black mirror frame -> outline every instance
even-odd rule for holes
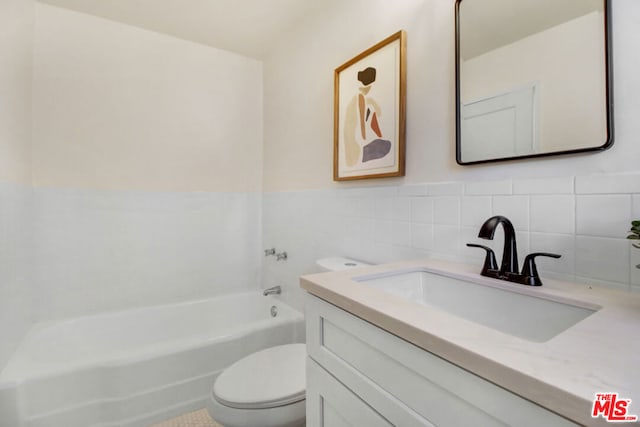
[[[455,7],[455,86],[456,94],[455,98],[456,104],[456,162],[461,166],[523,159],[528,159],[552,156],[604,151],[612,146],[614,141],[613,116],[613,79],[612,56],[611,11],[611,0],[602,0],[604,4],[605,55],[606,111],[607,137],[605,142],[600,146],[571,150],[558,151],[518,156],[480,160],[467,162],[463,162],[461,156],[461,152],[460,81],[460,20],[459,16],[460,8],[460,4],[464,0],[456,0]]]

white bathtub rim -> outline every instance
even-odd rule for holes
[[[187,339],[164,342],[160,345],[148,346],[131,354],[111,355],[104,359],[90,359],[83,363],[74,362],[69,364],[42,364],[24,361],[19,358],[23,351],[23,343],[18,347],[5,367],[0,373],[0,390],[11,387],[20,386],[35,380],[39,380],[89,369],[117,368],[126,364],[141,362],[176,353],[176,349],[180,352],[192,350],[209,346],[215,343],[223,343],[239,337],[244,337],[257,330],[266,323],[277,325],[290,321],[303,320],[304,315],[280,300],[276,300],[271,296],[266,296],[279,304],[285,305],[291,313],[289,316],[276,317],[275,321],[270,317],[251,324],[251,327],[235,329],[231,333],[209,337],[205,335],[197,335],[191,336]],[[60,321],[47,321],[36,324],[27,334],[49,326]],[[205,299],[174,304],[166,304],[162,306],[150,306],[146,308],[195,304],[210,300]],[[140,310],[138,308],[108,312],[112,314],[124,311]],[[103,316],[107,312],[79,318]],[[255,295],[255,292],[245,292],[231,295],[239,295],[246,294]]]
[[[203,298],[186,300],[149,305],[134,306],[118,309],[114,309],[106,310],[95,313],[81,314],[77,316],[48,319],[36,322],[31,327],[27,333],[40,330],[55,324],[64,323],[74,323],[96,318],[116,316],[135,311],[148,311],[160,309],[183,307],[187,306],[196,305],[220,298],[227,298],[261,294],[262,290],[244,290],[240,292],[231,292]],[[262,297],[268,300],[272,300],[276,303],[284,304],[294,311],[299,312],[276,295],[268,295]]]
[[[197,340],[197,336],[183,341],[173,341],[169,344],[157,346],[156,351],[143,351],[128,355],[110,356],[104,360],[88,360],[84,363],[62,364],[53,365],[53,369],[38,368],[32,363],[17,361],[10,362],[0,375],[0,388],[4,388],[4,384],[22,385],[34,380],[40,380],[90,369],[101,369],[116,368],[131,363],[143,362],[155,358],[175,354],[176,350],[180,352],[193,350],[211,345],[230,341],[236,337],[244,337],[254,330],[246,330],[241,333]],[[188,345],[175,346],[179,343],[188,343]],[[144,349],[150,350],[151,346]],[[47,364],[47,368],[52,366]]]
[[[34,380],[39,380],[89,369],[102,368],[116,368],[127,364],[147,361],[157,357],[167,356],[176,353],[176,343],[189,343],[179,347],[179,352],[188,351],[209,346],[218,343],[228,342],[237,338],[245,337],[255,331],[255,329],[248,329],[240,333],[198,340],[197,336],[187,340],[177,342],[173,340],[170,344],[159,346],[156,352],[140,352],[125,356],[111,357],[101,361],[91,360],[81,364],[56,365],[55,369],[41,370],[34,369],[33,364],[26,363],[18,361],[8,365],[0,375],[0,389],[5,388],[7,384],[20,386]],[[268,320],[256,324],[265,324]],[[284,321],[277,324],[286,323]]]

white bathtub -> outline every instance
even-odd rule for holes
[[[38,324],[30,330],[0,376],[0,427],[142,427],[184,412],[203,407],[217,374],[236,360],[260,349],[280,344],[304,341],[303,315],[273,298],[255,292],[230,295],[207,300],[122,311]],[[270,310],[275,305],[278,311],[277,317],[271,317]]]

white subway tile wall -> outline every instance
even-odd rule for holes
[[[441,225],[458,226],[460,222],[460,197],[452,197],[449,196],[445,197],[434,197],[434,224]]]
[[[264,193],[263,246],[282,248],[292,255],[285,263],[265,258],[262,278],[264,287],[280,284],[284,287],[283,299],[302,309],[302,293],[298,285],[300,275],[319,271],[314,262],[319,258],[338,255],[376,263],[431,257],[477,264],[479,269],[484,257],[483,251],[466,247],[467,241],[491,246],[500,258],[504,235],[499,229],[493,241],[478,239],[477,234],[482,223],[492,215],[504,215],[511,219],[517,231],[519,258],[521,264],[528,253],[542,251],[562,254],[560,259],[538,258],[538,267],[543,277],[583,282],[593,285],[640,292],[640,271],[634,267],[640,263],[640,249],[631,248],[626,236],[632,219],[640,219],[640,174],[559,177],[538,179],[490,181],[469,183],[461,182],[431,183],[354,189],[276,193]],[[351,199],[353,208],[334,202],[343,198]]]
[[[428,195],[428,184],[423,184],[421,185],[410,185],[402,186],[398,188],[398,194],[401,196],[424,196]]]
[[[484,221],[492,215],[492,201],[491,197],[485,196],[465,196],[461,198],[461,204],[460,208],[461,210],[460,217],[461,225],[466,226],[477,227],[478,230]]]
[[[575,274],[575,237],[571,234],[559,234],[530,232],[530,252],[548,252],[557,253],[562,255],[561,259],[556,259],[541,257],[537,258],[536,262],[539,269],[546,272],[555,273],[556,277],[562,277],[566,279],[571,280]]]
[[[640,195],[636,195],[632,196],[632,218],[636,219],[640,219]]]
[[[636,292],[640,292],[640,249],[631,247],[630,250],[631,280],[631,290]]]
[[[422,250],[431,250],[434,245],[434,231],[433,224],[418,223],[414,222],[411,229],[412,237],[412,247]]]
[[[428,184],[428,195],[435,196],[463,195],[464,191],[464,183],[460,182],[444,182],[442,183],[436,183]]]
[[[577,177],[575,182],[576,194],[619,194],[640,193],[640,179],[638,175],[634,174],[605,174],[601,175],[581,176]]]
[[[436,225],[434,227],[434,244],[432,251],[436,254],[445,259],[455,259],[459,257],[462,249],[461,245],[462,243],[460,237],[460,229],[458,226],[444,225]]]
[[[1,183],[0,188],[0,340],[0,367],[5,366],[6,362],[15,349],[33,321],[33,308],[32,304],[33,296],[31,285],[34,270],[31,255],[33,247],[32,213],[33,199],[33,193],[30,187],[14,184]]]
[[[515,196],[493,196],[493,215],[500,215],[505,216],[511,220],[517,230],[529,231],[530,227],[530,205],[528,196],[519,195]]]
[[[617,238],[626,236],[631,219],[631,195],[581,195],[576,197],[576,234],[593,236]]]
[[[398,196],[393,198],[393,219],[399,221],[411,221],[411,201],[409,197],[403,196]]]
[[[469,182],[464,184],[464,191],[466,195],[497,195],[501,194],[508,195],[512,194],[512,182],[509,180],[503,180],[499,181],[479,181]]]
[[[576,275],[587,278],[591,277],[596,279],[623,284],[629,282],[630,269],[629,262],[629,245],[628,241],[620,239],[607,238],[584,236],[576,236]]]
[[[412,197],[411,200],[411,221],[415,223],[424,223],[433,224],[434,216],[434,204],[433,197]]]
[[[259,288],[262,249],[260,245],[261,193],[167,192],[53,189],[35,188],[33,192],[33,231],[36,244],[32,262],[35,312],[40,320],[77,316],[96,312],[210,297],[222,294]],[[330,216],[337,224],[345,221],[334,214]]]
[[[547,178],[537,179],[515,180],[513,182],[513,194],[522,194],[526,195],[541,194],[574,194],[574,177],[560,177],[558,178]]]
[[[530,230],[540,232],[551,232],[558,233],[573,234],[575,229],[575,197],[572,195],[547,195],[541,196],[538,195],[534,196],[530,196]]]

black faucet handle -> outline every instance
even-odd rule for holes
[[[469,247],[480,248],[485,250],[486,254],[484,263],[481,274],[488,272],[490,270],[497,271],[498,269],[497,263],[494,251],[490,248],[486,246],[472,243],[465,244]]]
[[[562,256],[558,254],[540,252],[536,252],[530,254],[526,256],[523,267],[522,271],[523,283],[527,285],[536,286],[541,286],[542,282],[539,276],[536,265],[535,260],[536,257],[541,256],[555,258],[559,258]]]

